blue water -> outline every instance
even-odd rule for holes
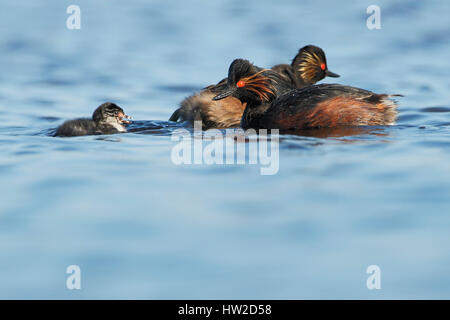
[[[449,1],[362,1],[137,1],[89,0],[30,2],[2,0],[0,7],[0,237],[0,298],[46,299],[111,298],[139,299],[182,298],[241,298],[274,299],[329,298],[450,298],[450,22]],[[171,159],[173,125],[156,120],[167,120],[180,101],[187,95],[226,76],[229,63],[239,56],[265,67],[291,60],[301,46],[312,43],[320,46],[326,51],[329,68],[342,77],[324,81],[352,85],[378,92],[404,94],[400,100],[398,125],[319,136],[281,136],[280,141],[280,165],[278,175],[262,176],[257,165],[175,165]],[[150,130],[103,137],[53,138],[46,134],[65,120],[88,115],[104,101],[114,101],[137,120],[147,121]],[[66,289],[66,267],[75,264],[81,267],[81,290]],[[73,3],[81,7],[81,30],[66,29],[67,7]],[[366,268],[374,264],[381,268],[381,290],[366,289]],[[373,3],[381,7],[381,30],[368,30],[366,8]]]

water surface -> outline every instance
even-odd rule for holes
[[[65,26],[67,1],[33,3],[3,0],[0,8],[0,180],[0,298],[122,298],[129,299],[192,298],[245,298],[268,299],[333,298],[450,298],[450,213],[450,89],[449,76],[450,30],[448,1],[377,1],[382,10],[382,29],[368,31],[366,24],[368,1],[282,1],[144,1],[78,0],[82,13],[82,30],[68,30]],[[179,127],[166,121],[183,97],[226,76],[228,66],[235,57],[247,58],[262,67],[290,61],[300,47],[309,43],[321,46],[326,52],[330,69],[342,77],[325,81],[351,85],[379,92],[403,94],[397,126],[358,129],[280,136],[280,167],[277,175],[261,176],[257,165],[176,165],[171,161],[171,132]],[[149,130],[102,137],[53,138],[47,134],[60,123],[73,117],[89,116],[98,105],[107,100],[117,103]],[[66,290],[66,267],[73,264],[82,267],[82,290]],[[382,270],[382,290],[366,289],[366,268],[375,263]]]

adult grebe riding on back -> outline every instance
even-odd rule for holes
[[[294,88],[300,88],[314,84],[326,77],[340,77],[339,75],[333,72],[329,71],[324,51],[319,47],[311,45],[307,45],[299,50],[298,54],[294,58],[291,64],[281,64],[273,66],[272,69],[277,72],[288,78]]]

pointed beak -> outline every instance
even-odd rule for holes
[[[341,76],[328,70],[325,71],[326,76],[331,77],[333,77],[336,78]]]
[[[132,117],[128,115],[125,115],[123,119],[122,120],[124,123],[129,124],[133,121],[131,121],[132,119]]]
[[[132,117],[125,114],[120,114],[119,117],[120,122],[127,124],[130,124],[131,123],[130,119],[131,121]]]
[[[234,92],[234,90],[232,89],[226,89],[226,91],[225,91],[221,93],[220,93],[214,97],[211,99],[215,101],[217,100],[220,100],[232,95]]]

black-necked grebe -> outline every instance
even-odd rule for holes
[[[313,85],[298,89],[291,90],[280,95],[276,94],[278,90],[273,80],[253,71],[254,76],[260,79],[258,88],[247,86],[245,80],[250,75],[244,70],[252,70],[252,65],[248,60],[237,59],[230,65],[228,79],[226,88],[213,99],[218,100],[231,96],[237,98],[242,102],[247,104],[240,125],[245,129],[249,128],[260,129],[273,129],[287,130],[343,126],[389,125],[394,123],[397,115],[396,103],[389,98],[396,95],[378,94],[362,89],[336,84],[327,84]]]
[[[185,121],[192,122],[197,121],[202,121],[203,129],[214,128],[223,128],[238,127],[240,123],[246,104],[231,96],[220,100],[211,100],[226,87],[227,79],[224,79],[217,84],[208,86],[200,92],[186,98],[180,103],[180,107],[172,115],[169,120],[172,121]],[[292,88],[300,88],[317,82],[328,76],[331,77],[338,77],[340,76],[328,70],[325,54],[321,48],[312,45],[308,45],[300,49],[290,65],[286,64],[280,64],[271,68],[281,76],[285,86]]]
[[[124,124],[131,123],[127,119],[131,118],[125,114],[122,108],[111,102],[106,102],[99,106],[94,112],[91,119],[84,118],[67,121],[57,128],[55,136],[77,136],[90,135],[109,134],[122,133],[127,131]]]
[[[278,72],[288,78],[291,82],[293,87],[300,88],[314,84],[326,77],[339,77],[339,75],[333,72],[329,71],[324,51],[319,47],[311,45],[307,45],[300,49],[290,65],[286,64],[280,64],[272,67],[273,70]]]

